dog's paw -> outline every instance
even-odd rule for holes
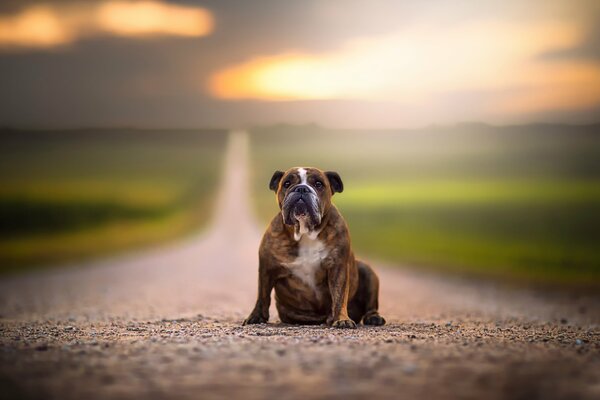
[[[268,322],[268,318],[266,318],[260,315],[257,315],[251,314],[248,318],[243,321],[242,325],[261,324],[266,323]]]
[[[349,319],[344,319],[346,320],[338,320],[333,322],[332,326],[333,328],[344,329],[356,329],[356,323],[353,321]]]
[[[377,313],[376,313],[363,317],[363,325],[381,326],[385,324],[386,320],[381,316]]]

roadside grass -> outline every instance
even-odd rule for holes
[[[566,283],[585,286],[600,279],[599,259],[597,248],[600,238],[597,227],[600,222],[599,203],[590,199],[566,205],[559,197],[556,202],[544,197],[538,202],[520,202],[516,199],[503,203],[474,203],[426,204],[422,205],[406,203],[393,207],[385,205],[379,208],[365,207],[340,199],[338,205],[348,219],[353,240],[359,253],[374,257],[427,266],[436,266],[457,272],[466,272],[506,279],[514,279],[553,284]]]
[[[216,131],[81,130],[75,131],[13,131],[3,130],[0,135],[3,145],[0,153],[0,272],[16,272],[23,269],[86,259],[137,247],[160,243],[193,231],[205,224],[210,216],[216,185],[220,175],[226,132]]]
[[[458,128],[439,128],[410,132],[345,132],[324,130],[316,127],[282,127],[255,129],[252,139],[256,208],[262,220],[267,221],[277,212],[274,196],[266,187],[273,170],[299,165],[311,165],[339,171],[345,184],[345,192],[334,195],[334,201],[349,223],[354,247],[359,255],[399,264],[515,281],[570,286],[597,286],[600,282],[600,166],[600,131],[596,127],[529,127],[493,128],[485,126],[465,126],[463,132]]]

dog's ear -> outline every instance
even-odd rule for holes
[[[333,193],[339,193],[343,192],[344,186],[343,188],[343,183],[338,173],[333,171],[328,171],[324,173],[326,175],[328,179]]]
[[[278,187],[281,179],[284,174],[284,172],[278,170],[276,171],[275,171],[270,181],[269,185],[269,189],[273,191],[277,192]]]

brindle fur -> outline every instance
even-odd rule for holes
[[[307,183],[314,188],[316,181],[322,182],[323,187],[317,190],[322,217],[319,225],[315,227],[316,239],[322,242],[327,250],[327,254],[314,270],[314,288],[295,275],[289,265],[298,257],[301,240],[296,240],[294,233],[298,232],[299,226],[285,224],[280,212],[273,218],[263,237],[259,250],[259,287],[256,305],[244,324],[266,323],[269,318],[269,308],[271,300],[271,291],[275,289],[276,308],[282,322],[294,324],[320,324],[324,323],[341,328],[354,328],[361,320],[366,325],[382,325],[386,322],[378,313],[378,298],[379,282],[376,274],[366,263],[356,260],[352,251],[347,224],[331,200],[332,194],[343,191],[343,184],[336,172],[324,172],[315,168],[304,168],[307,173]],[[278,203],[281,209],[287,190],[292,190],[301,182],[297,167],[284,172],[275,171],[269,187],[276,192]],[[282,184],[288,180],[292,184],[286,189]]]

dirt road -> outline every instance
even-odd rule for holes
[[[257,276],[257,249],[261,231],[253,219],[248,200],[247,136],[242,132],[234,132],[230,139],[222,188],[212,228],[176,244],[86,265],[50,269],[0,280],[0,398],[55,398],[59,399],[132,398],[324,399],[335,398],[551,398],[600,398],[600,298],[589,295],[555,294],[445,277],[439,277],[374,264],[381,281],[381,311],[388,321],[386,327],[337,330],[324,327],[297,327],[278,324],[275,309],[271,310],[271,325],[242,327],[240,323],[254,305]]]

